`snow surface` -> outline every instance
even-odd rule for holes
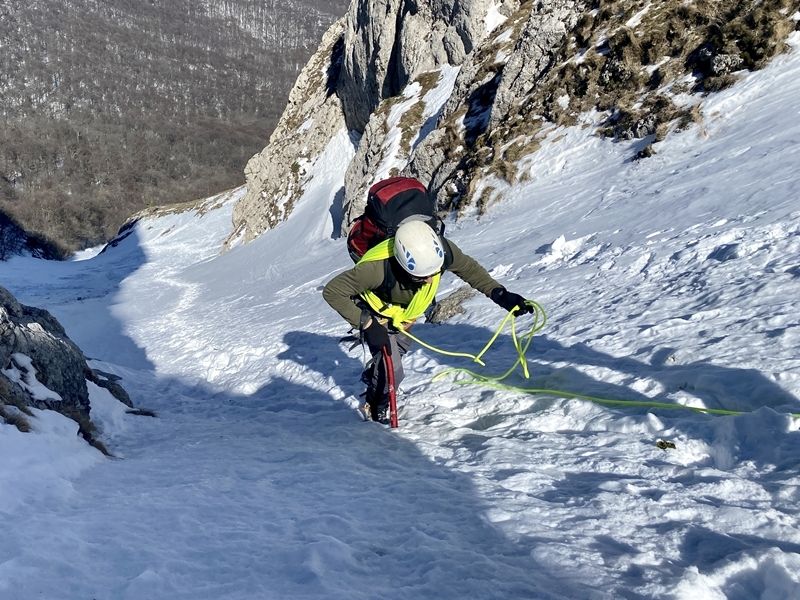
[[[485,30],[488,34],[493,31],[498,27],[507,21],[507,17],[500,13],[501,3],[491,3],[488,8],[485,20]]]
[[[76,425],[56,413],[36,411],[31,435],[0,425],[0,511],[6,524],[0,542],[0,599],[108,599],[709,598],[800,598],[800,432],[794,413],[800,412],[800,184],[798,180],[800,54],[796,51],[703,103],[704,125],[658,143],[654,158],[632,161],[642,142],[612,144],[580,128],[553,129],[536,155],[520,165],[532,179],[505,190],[487,220],[448,223],[448,234],[510,288],[544,304],[551,321],[529,350],[532,381],[515,376],[510,383],[616,398],[740,410],[744,415],[714,417],[682,409],[607,408],[586,402],[430,381],[444,367],[473,365],[416,348],[407,358],[398,430],[359,421],[356,411],[362,353],[341,339],[347,326],[321,299],[321,285],[350,263],[342,239],[333,239],[337,193],[353,150],[344,131],[313,166],[306,195],[288,221],[249,244],[219,256],[237,196],[211,200],[214,209],[141,220],[126,239],[89,260],[53,264],[24,257],[0,264],[0,279],[22,302],[51,310],[99,369],[119,375],[137,406],[156,410],[158,418],[132,416],[99,388],[90,387],[94,413],[115,459],[106,459],[76,436]],[[476,352],[504,316],[489,300],[477,296],[465,303],[466,313],[441,326],[420,324],[415,334],[440,348]],[[491,374],[505,370],[515,355],[507,335],[485,357]],[[446,278],[448,291],[461,282]]]

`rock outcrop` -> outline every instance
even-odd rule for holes
[[[26,407],[55,410],[77,421],[84,436],[91,441],[90,405],[87,380],[106,388],[121,401],[131,407],[131,402],[124,390],[109,377],[95,372],[89,367],[81,350],[71,341],[58,321],[46,310],[20,304],[7,289],[0,287],[0,415],[8,421],[14,411],[9,406],[24,412]]]
[[[379,129],[367,127],[373,112],[384,99],[394,97],[419,75],[446,65],[459,65],[488,34],[486,22],[487,13],[494,3],[489,0],[462,2],[443,0],[422,3],[405,0],[360,0],[352,3],[347,15],[326,32],[319,49],[303,70],[290,94],[289,102],[266,148],[249,162],[245,171],[248,193],[233,212],[234,231],[225,245],[229,247],[240,240],[248,241],[286,218],[303,191],[303,178],[314,159],[341,127],[347,127],[354,138],[361,138],[359,148],[379,147],[383,141]],[[359,181],[365,181],[375,170],[366,165]],[[517,0],[510,0],[502,6],[518,6]]]
[[[513,110],[531,94],[538,80],[552,64],[585,7],[585,2],[573,0],[554,0],[547,3],[526,3],[522,6],[506,5],[498,17],[507,19],[493,31],[470,37],[472,51],[458,56],[460,68],[458,76],[446,102],[437,113],[435,126],[426,131],[414,148],[392,148],[395,163],[403,163],[396,169],[425,181],[442,209],[459,209],[462,199],[469,196],[476,165],[487,148],[485,143],[488,132],[498,132]],[[377,178],[398,173],[381,173],[378,166],[388,158],[381,153],[391,129],[387,124],[388,105],[402,101],[393,96],[373,109],[356,156],[348,169],[346,180],[344,229],[362,211],[366,189]],[[441,64],[422,63],[429,69],[426,79],[441,72]],[[423,130],[423,122],[409,122],[407,118],[402,130]],[[421,96],[431,84],[425,85],[426,76],[417,76],[412,83],[419,84]],[[485,5],[473,6],[471,10],[486,10]],[[404,114],[413,115],[415,111],[408,109]]]
[[[754,4],[726,0],[710,5],[678,2],[648,3],[630,0],[597,4],[586,0],[423,0],[353,0],[347,15],[328,35],[296,86],[279,130],[263,153],[248,165],[248,196],[235,212],[235,227],[248,240],[285,218],[302,193],[305,170],[338,127],[347,125],[358,147],[345,175],[343,234],[362,209],[367,188],[378,178],[401,174],[416,176],[428,186],[442,212],[483,213],[501,188],[535,176],[534,156],[544,136],[556,127],[582,124],[613,139],[650,138],[649,145],[701,118],[693,108],[700,100],[690,94],[710,93],[736,82],[736,69],[757,69],[786,47],[786,36],[799,26],[785,0],[767,0]],[[650,146],[632,158],[641,159],[654,153]],[[319,82],[319,72],[327,72],[324,83]],[[425,94],[432,90],[437,106]]]
[[[532,94],[538,81],[552,65],[587,4],[581,0],[552,0],[548,2],[526,2],[470,56],[462,67],[452,93],[441,113],[437,129],[419,145],[408,167],[408,172],[427,182],[440,207],[455,210],[462,208],[462,200],[470,195],[472,181],[478,164],[484,163],[489,148],[486,143],[489,136],[509,142],[514,137],[501,130],[512,117],[511,113]],[[534,130],[535,124],[525,123],[527,130]]]
[[[381,100],[396,95],[420,73],[432,70],[444,65],[459,65],[487,35],[485,20],[489,7],[495,4],[490,0],[476,0],[465,2],[453,0],[433,0],[429,2],[418,2],[406,0],[361,0],[353,3],[346,17],[344,62],[337,91],[342,99],[348,126],[351,130],[364,131],[370,116]]]

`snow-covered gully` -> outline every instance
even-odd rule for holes
[[[121,243],[88,260],[54,264],[22,257],[0,264],[0,279],[22,302],[50,309],[97,367],[120,376],[136,405],[156,410],[158,418],[131,416],[98,388],[93,391],[93,412],[116,459],[107,459],[76,437],[74,424],[54,413],[38,412],[31,435],[0,426],[0,510],[6,523],[0,542],[0,599],[162,599],[655,598],[788,598],[800,596],[799,423],[788,414],[800,411],[800,265],[800,145],[800,56],[796,50],[703,103],[704,127],[672,134],[647,161],[631,162],[636,146],[599,139],[580,127],[553,131],[536,155],[533,180],[507,189],[486,222],[448,222],[448,234],[503,282],[543,304],[551,320],[528,352],[534,385],[612,398],[643,399],[744,411],[740,416],[713,417],[686,411],[629,410],[430,380],[444,367],[469,365],[416,348],[408,358],[398,431],[359,421],[356,411],[362,355],[340,340],[347,329],[320,297],[321,285],[349,263],[343,241],[332,237],[335,200],[352,147],[343,131],[313,167],[306,195],[285,224],[221,255],[237,195],[209,201],[213,209],[144,219]],[[504,315],[484,297],[465,302],[465,313],[440,326],[421,324],[414,332],[437,346],[475,352]],[[487,359],[489,371],[502,371],[515,355],[504,337]],[[460,284],[449,278],[446,293]]]

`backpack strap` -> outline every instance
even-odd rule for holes
[[[389,298],[392,290],[395,286],[397,282],[397,278],[394,274],[392,267],[392,259],[390,258],[384,261],[384,277],[383,281],[377,289],[375,290],[378,295],[385,298]]]
[[[448,241],[444,236],[440,234],[440,238],[443,242],[445,253],[443,265],[443,270],[448,270],[452,265],[454,261],[454,255],[451,247]],[[442,224],[442,229],[444,226]]]

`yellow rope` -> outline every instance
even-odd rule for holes
[[[431,381],[438,381],[451,374],[455,374],[453,382],[459,385],[479,385],[493,389],[582,400],[608,406],[690,410],[699,413],[717,415],[742,415],[744,411],[698,407],[664,402],[627,400],[605,398],[558,390],[541,388],[532,388],[508,385],[501,382],[510,376],[520,364],[525,379],[530,379],[526,355],[535,334],[543,329],[547,320],[545,311],[538,302],[527,300],[527,304],[532,307],[534,321],[530,329],[522,336],[522,340],[516,335],[516,318],[513,310],[508,313],[490,339],[477,355],[466,353],[446,351],[428,344],[406,331],[402,333],[429,350],[448,356],[469,358],[480,365],[485,366],[482,357],[494,343],[510,321],[512,341],[518,356],[516,360],[506,372],[496,376],[485,375],[463,368],[447,368],[434,376]],[[791,417],[800,418],[800,413],[789,413]],[[468,379],[459,379],[459,375],[468,375]]]
[[[516,319],[514,311],[509,311],[490,339],[477,355],[465,354],[459,354],[468,357],[482,366],[486,366],[481,358],[494,343],[510,321],[512,340],[518,356],[516,360],[506,372],[496,376],[489,376],[461,368],[449,368],[436,375],[432,380],[436,381],[453,372],[470,374],[476,381],[491,382],[499,382],[507,378],[514,372],[518,365],[521,365],[523,375],[526,379],[530,378],[527,362],[526,354],[535,334],[543,329],[546,324],[546,314],[541,305],[534,301],[527,301],[528,305],[532,307],[534,321],[529,330],[522,337],[522,341],[516,334]],[[424,343],[409,334],[404,332],[415,341],[422,343],[425,347],[439,353],[454,355]]]
[[[533,301],[527,301],[534,309],[534,323],[530,331],[524,335],[529,339],[523,349],[519,344],[515,332],[515,319],[514,312],[509,311],[485,346],[476,354],[449,351],[441,349],[427,343],[405,330],[400,330],[401,333],[422,346],[434,352],[447,356],[468,358],[481,366],[486,366],[481,357],[488,351],[505,328],[510,320],[512,324],[512,338],[520,357],[507,373],[497,379],[498,381],[508,376],[521,361],[525,375],[528,379],[527,362],[524,355],[532,340],[534,334],[542,329],[546,321],[546,317],[543,308],[537,303]],[[543,323],[537,324],[541,317]],[[476,374],[477,377],[482,377]]]

